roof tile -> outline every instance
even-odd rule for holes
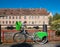
[[[40,8],[35,9],[35,8],[24,9],[26,8],[14,9],[10,9],[12,8],[8,9],[7,8],[5,9],[6,8],[2,9],[0,7],[0,15],[4,14],[7,15],[48,15],[49,14],[46,9],[42,8],[38,9]]]

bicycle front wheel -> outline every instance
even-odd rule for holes
[[[22,43],[26,41],[26,37],[25,39],[26,36],[24,34],[20,33],[15,33],[13,37],[13,41],[17,43]]]
[[[34,41],[39,44],[45,44],[49,41],[48,40],[47,36],[43,37],[43,39],[40,39],[37,35],[34,37]]]

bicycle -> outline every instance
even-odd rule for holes
[[[13,38],[14,42],[21,43],[26,42],[26,41],[28,37],[32,39],[30,40],[32,40],[36,43],[40,44],[44,44],[47,43],[48,39],[47,37],[47,33],[45,32],[34,32],[33,35],[29,35],[29,33],[25,30],[20,31],[22,32],[18,32],[14,34]],[[44,35],[43,36],[43,34],[44,34]]]
[[[24,29],[24,26],[21,31],[22,32],[18,32],[13,35],[13,41],[17,43],[21,43],[26,42],[26,41],[28,37],[32,39],[30,40],[32,40],[36,43],[40,44],[44,44],[48,42],[48,37],[47,39],[48,35],[47,32],[43,32],[37,31],[39,32],[35,31],[31,36],[27,31],[27,30]],[[37,29],[36,27],[35,29]]]

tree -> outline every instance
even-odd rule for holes
[[[51,28],[55,30],[58,30],[60,27],[60,19],[56,20],[55,20],[51,22]]]
[[[49,18],[49,25],[51,25],[52,20],[53,22],[53,17],[51,15]]]
[[[56,13],[51,20],[50,24],[51,28],[49,29],[55,30],[57,34],[60,32],[60,14]]]
[[[60,14],[56,13],[53,17],[53,20],[57,20],[60,19]]]

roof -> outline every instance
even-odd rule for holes
[[[26,8],[17,8],[19,9],[13,8],[0,8],[0,15],[49,15],[49,11],[48,13],[47,10],[43,8],[28,8],[30,9]]]

